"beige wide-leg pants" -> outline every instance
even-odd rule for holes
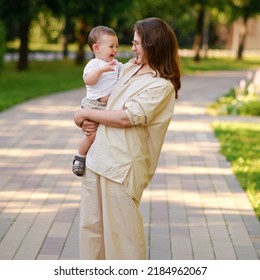
[[[130,197],[126,190],[126,186],[115,182],[101,176],[93,172],[87,168],[83,178],[81,199],[80,216],[80,237],[79,246],[81,259],[94,260],[137,260],[146,259],[146,252],[144,230],[143,225],[143,221],[136,202]]]

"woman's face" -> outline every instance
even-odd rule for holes
[[[133,42],[132,40],[133,45],[132,46],[132,50],[136,55],[136,63],[139,64],[146,64],[147,62],[145,58],[144,51],[141,44],[141,39],[137,33],[136,31],[134,34]]]

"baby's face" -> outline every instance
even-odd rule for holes
[[[112,61],[117,54],[118,52],[118,40],[117,36],[105,35],[103,35],[97,44],[98,46],[97,50],[95,53],[96,58],[98,58],[109,62]]]

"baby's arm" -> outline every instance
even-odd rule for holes
[[[83,79],[86,85],[94,85],[97,81],[99,77],[100,77],[102,73],[107,72],[114,71],[114,65],[116,65],[117,64],[113,61],[112,61],[105,66],[98,69],[94,71],[92,71],[86,74]]]

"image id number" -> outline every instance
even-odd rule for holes
[[[203,275],[206,273],[207,267],[148,267],[148,271],[147,275]]]

